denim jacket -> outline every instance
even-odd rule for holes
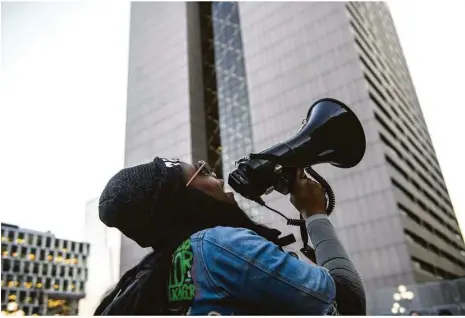
[[[192,254],[190,261],[188,278],[192,283],[191,289],[187,288],[187,295],[191,292],[193,299],[190,304],[189,315],[245,315],[249,314],[292,315],[323,315],[327,313],[335,298],[335,283],[326,269],[305,261],[300,260],[283,251],[277,246],[248,229],[225,227],[216,227],[197,232],[191,236],[189,244]]]

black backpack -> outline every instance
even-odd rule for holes
[[[171,254],[175,248],[168,248],[161,251],[153,251],[149,254],[137,265],[125,273],[111,293],[104,298],[94,313],[95,316],[118,315],[118,316],[133,315],[169,315],[167,291],[167,275],[171,258]]]

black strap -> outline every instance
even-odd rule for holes
[[[305,223],[300,226],[300,228],[301,236],[303,244],[303,246],[301,250],[302,254],[304,255],[313,262],[316,263],[316,257],[315,250],[311,247],[308,244],[308,238],[309,236],[306,228],[306,224]],[[302,214],[299,219],[303,219]]]
[[[283,237],[279,238],[278,237],[277,244],[280,248],[281,247],[287,246],[296,242],[295,236],[292,234],[290,234]]]

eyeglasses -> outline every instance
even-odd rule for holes
[[[212,169],[208,164],[208,163],[202,160],[201,160],[194,166],[197,168],[195,173],[194,174],[187,183],[186,186],[190,186],[189,185],[194,179],[197,175],[211,176],[216,178],[216,174],[214,173]]]

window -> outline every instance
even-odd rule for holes
[[[405,195],[412,201],[414,201],[414,196],[407,190],[395,180],[391,178],[391,181],[393,185]]]
[[[13,263],[13,273],[19,273],[21,272],[20,267],[20,261],[16,260],[14,260]]]
[[[423,248],[428,249],[428,243],[422,238],[418,236],[412,232],[408,230],[404,230],[405,235],[408,237],[416,244],[423,247]]]
[[[398,208],[402,211],[411,219],[416,223],[419,224],[421,224],[421,219],[419,217],[404,206],[402,204],[398,203]]]
[[[394,138],[394,140],[397,140],[397,136],[395,132],[391,129],[383,119],[375,113],[375,118],[380,125],[390,134],[391,138]],[[404,156],[399,156],[402,157]]]
[[[57,267],[56,265],[52,265],[51,275],[52,277],[56,277],[57,275]]]
[[[31,263],[26,261],[25,263],[24,261],[24,265],[23,272],[26,274],[30,273],[30,265]]]
[[[7,244],[3,244],[2,243],[1,248],[2,255],[7,256],[8,254],[8,246]]]
[[[357,39],[355,39],[356,44],[357,44],[360,49],[376,69],[377,65],[371,56]],[[365,57],[360,55],[359,57],[366,69],[368,69],[373,76],[375,77],[378,82],[378,83],[382,84],[382,82],[380,79],[373,70],[367,63],[365,59]]]
[[[33,245],[34,243],[34,235],[30,233],[30,234],[27,235],[27,242],[29,245]]]
[[[409,177],[405,171],[401,168],[393,161],[387,156],[385,156],[385,158],[389,165],[400,174],[407,180],[409,180]]]
[[[51,289],[52,285],[51,283],[51,279],[50,278],[46,278],[45,283],[45,289]]]
[[[4,272],[8,272],[10,269],[11,261],[8,259],[2,259],[2,263],[1,261],[2,267],[2,271]],[[3,274],[2,275],[3,277]]]
[[[44,282],[44,279],[39,277],[40,278],[37,278],[36,284],[36,288],[39,289],[45,287],[43,286]],[[32,297],[32,294],[31,295]]]
[[[386,101],[386,97],[385,96],[377,87],[371,80],[367,74],[366,72],[364,76],[364,77],[367,82],[369,83],[370,88],[371,88],[384,100],[382,101]],[[390,116],[388,117],[391,119],[393,119]]]

